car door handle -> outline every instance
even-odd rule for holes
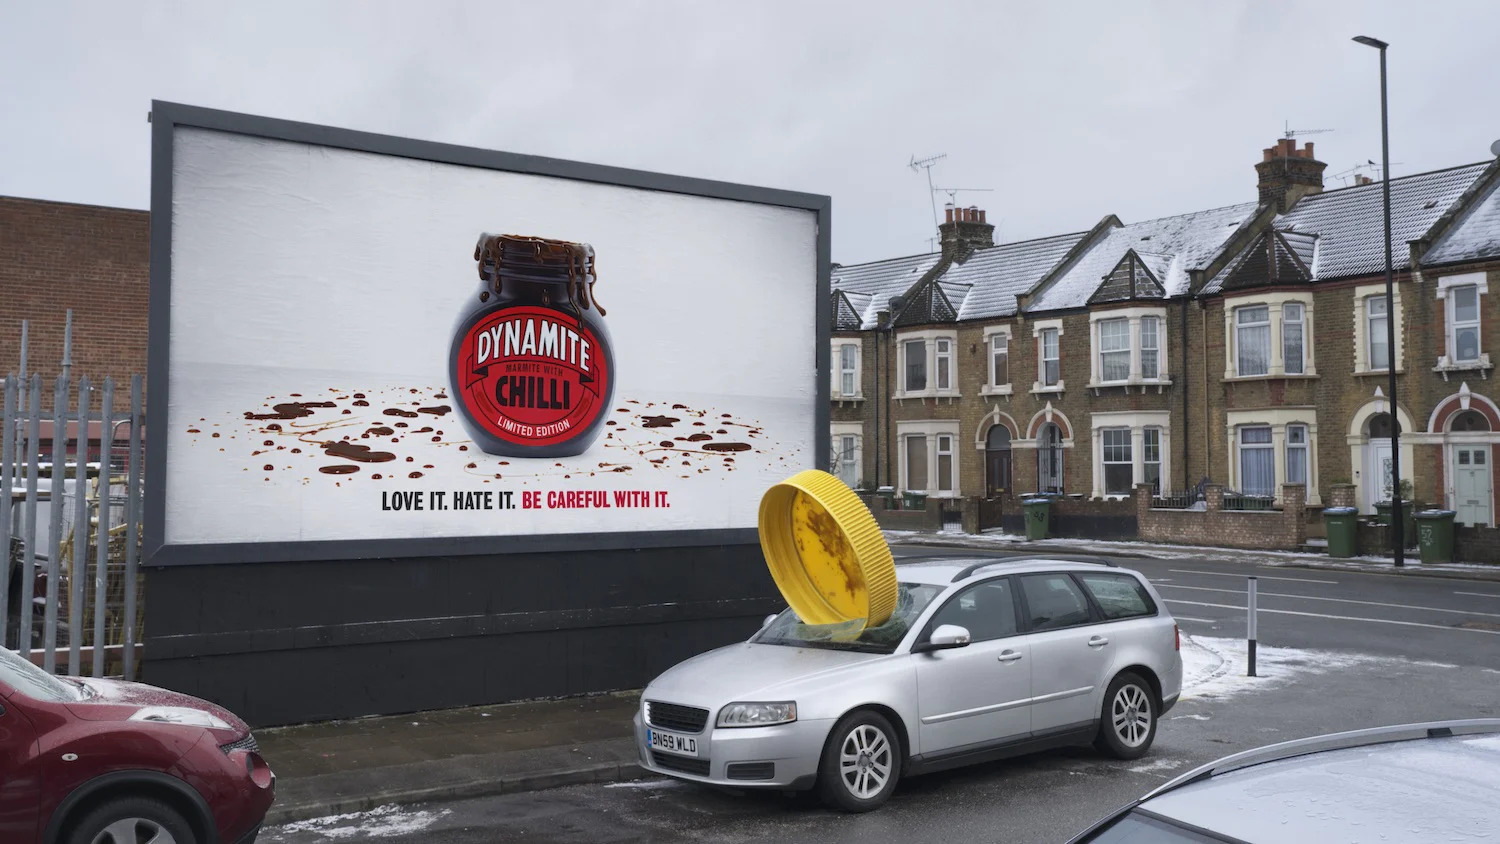
[[[1109,643],[1109,638],[1102,636],[1093,636],[1088,641],[1088,646],[1094,648],[1102,647]]]
[[[997,658],[998,661],[1008,663],[1017,661],[1023,658],[1024,654],[1008,650],[1001,653]]]

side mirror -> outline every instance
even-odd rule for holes
[[[913,646],[913,653],[920,653],[966,647],[970,644],[971,638],[969,630],[961,626],[944,624],[936,628],[927,642],[918,643]]]
[[[765,617],[762,624],[762,629],[768,627],[778,618],[778,614],[772,614]]]

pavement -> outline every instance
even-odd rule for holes
[[[890,535],[898,557],[984,553],[1076,553],[1117,558],[1151,576],[1188,632],[1207,637],[1243,637],[1244,575],[1261,577],[1262,640],[1367,653],[1382,658],[1427,660],[1424,670],[1450,676],[1455,662],[1480,668],[1490,701],[1499,672],[1500,598],[1500,567],[1414,566],[1397,573],[1388,561],[1319,559],[1316,555],[1103,542],[1050,540],[1037,543],[949,534]],[[263,753],[277,774],[277,799],[266,819],[268,829],[398,807],[478,801],[568,786],[593,786],[642,778],[630,726],[639,692],[622,692],[576,699],[519,703],[265,729],[256,733]],[[1337,570],[1341,575],[1299,576],[1286,568]],[[1453,577],[1475,582],[1468,590]],[[1455,645],[1466,657],[1455,661]]]

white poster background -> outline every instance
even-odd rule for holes
[[[508,535],[755,527],[759,499],[767,486],[814,463],[817,215],[811,211],[519,174],[182,127],[174,137],[168,441],[165,531],[167,544]],[[538,462],[512,457],[500,480],[480,479],[466,462],[491,458],[476,450],[433,449],[417,457],[433,467],[416,480],[392,463],[383,482],[370,481],[380,463],[346,477],[319,474],[310,455],[266,473],[262,465],[289,455],[254,455],[255,435],[243,414],[296,393],[311,399],[363,390],[444,389],[453,325],[478,285],[473,249],[481,232],[521,234],[591,243],[598,257],[597,301],[605,308],[616,364],[615,406],[633,400],[664,413],[674,402],[755,423],[757,451],[735,454],[734,471],[644,468],[637,472],[586,474],[604,460],[599,442],[581,456]],[[415,512],[383,510],[383,492],[548,490],[666,490],[670,507]],[[446,439],[467,439],[451,414]]]

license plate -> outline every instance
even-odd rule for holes
[[[671,754],[696,757],[698,755],[697,738],[662,732],[654,729],[647,729],[647,742],[649,747]]]

